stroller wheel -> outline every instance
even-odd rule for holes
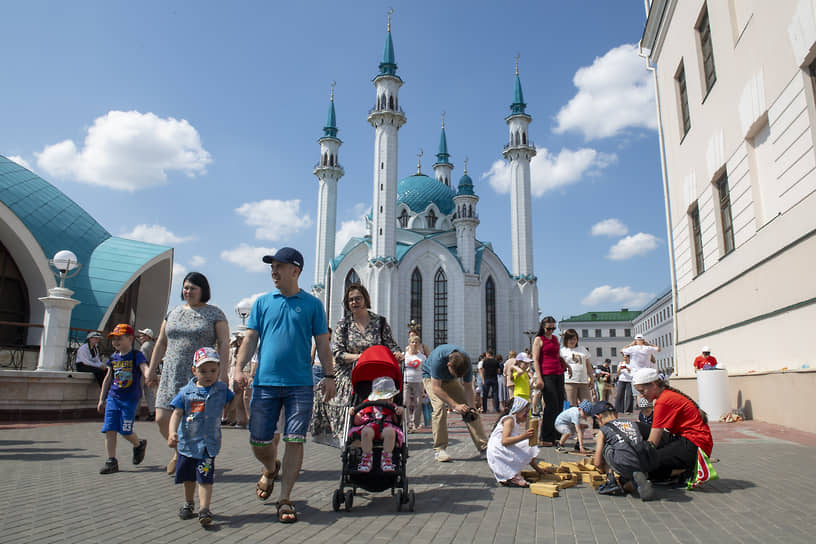
[[[403,502],[403,493],[402,489],[399,489],[396,493],[395,498],[395,502],[397,512],[401,511]]]
[[[335,512],[339,511],[341,505],[344,501],[343,493],[341,489],[336,489],[333,494],[332,499],[332,507]]]
[[[346,511],[351,511],[353,503],[353,492],[352,490],[348,490],[345,494],[345,507]]]
[[[409,511],[414,512],[415,508],[415,493],[413,489],[408,492],[408,507]]]

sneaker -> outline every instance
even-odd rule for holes
[[[651,483],[643,472],[636,471],[632,474],[636,489],[642,501],[649,501],[655,499],[655,494],[654,489]]]
[[[118,461],[114,458],[108,458],[105,464],[101,470],[100,469],[100,474],[109,474],[119,472]]]
[[[357,469],[358,472],[367,473],[371,471],[373,462],[373,457],[371,453],[368,453],[363,455]]]
[[[203,526],[209,526],[212,522],[212,513],[209,509],[205,508],[201,509],[198,515],[199,523]]]
[[[181,519],[186,520],[192,519],[195,517],[194,508],[194,503],[185,503],[179,510],[178,515]]]
[[[132,461],[134,465],[140,464],[143,460],[145,456],[147,444],[147,439],[141,439],[138,445],[133,447],[133,456]]]
[[[577,441],[574,445],[573,450],[579,452],[580,452],[580,446],[578,442]]]
[[[565,448],[561,445],[557,445],[556,447],[555,445],[555,450],[560,453],[567,453],[567,449]]]
[[[616,483],[606,482],[598,488],[598,493],[602,495],[621,496],[625,495],[624,490]]]
[[[395,467],[393,461],[392,454],[388,453],[383,453],[381,460],[381,470],[384,472],[395,472]]]
[[[479,455],[480,460],[487,460],[487,448],[480,450]]]
[[[435,452],[434,457],[436,461],[441,462],[449,462],[452,460],[448,453],[444,449],[440,449]]]

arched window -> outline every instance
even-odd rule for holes
[[[473,217],[473,210],[471,205],[468,205],[468,217]]]
[[[29,313],[28,292],[24,279],[12,257],[4,245],[0,241],[0,321],[27,323],[29,319]],[[26,344],[27,329],[23,327],[0,326],[0,344],[9,345],[21,345]]]
[[[426,218],[426,224],[427,228],[432,229],[434,229],[436,224],[437,218],[433,210],[434,209],[432,209],[428,211]]]
[[[399,217],[398,218],[399,224],[401,228],[407,228],[408,224],[409,216],[406,209],[403,209]]]
[[[325,166],[328,164],[327,155],[328,154],[324,153],[322,159],[322,165]]]
[[[412,274],[411,279],[410,313],[410,321],[414,322],[421,326],[422,318],[422,277],[417,267],[415,268]]]
[[[390,110],[394,110],[394,101],[393,96],[389,96],[388,101]]]
[[[434,279],[434,347],[447,342],[447,303],[448,299],[447,284],[447,280],[444,271],[440,268],[436,273]]]
[[[361,283],[358,275],[352,267],[346,276],[345,281],[344,288],[347,288],[350,284],[355,283]]]
[[[333,154],[331,155],[330,156],[330,164],[331,166],[335,166],[335,158]]]
[[[526,145],[527,143],[527,141],[526,132],[522,132],[522,144]]]
[[[488,277],[485,287],[485,319],[486,341],[487,349],[496,352],[496,298],[495,285],[492,277]]]
[[[520,132],[517,131],[516,134],[516,143],[517,145],[521,143],[521,137]]]

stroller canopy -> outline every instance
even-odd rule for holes
[[[394,355],[386,346],[380,345],[374,345],[363,352],[352,370],[351,377],[352,384],[355,386],[360,382],[370,382],[376,378],[381,377],[389,377],[393,379],[396,386],[399,390],[402,390],[402,376],[399,364]]]

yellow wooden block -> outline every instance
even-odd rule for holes
[[[554,498],[559,496],[558,486],[552,484],[538,483],[534,483],[530,485],[530,489],[533,494]]]
[[[556,467],[551,463],[540,461],[538,464],[539,469],[545,469],[543,470],[549,469],[553,469]]]
[[[559,473],[555,475],[558,480],[562,481],[575,479],[576,474],[575,476],[571,473]]]
[[[558,486],[559,490],[562,489],[575,486],[576,484],[576,480],[572,479],[567,479],[569,480],[563,480],[558,483]]]
[[[522,470],[521,475],[524,479],[528,481],[535,482],[539,481],[540,477],[539,472],[532,470]]]
[[[584,483],[591,483],[595,474],[590,472],[583,472],[580,474],[581,482]]]

